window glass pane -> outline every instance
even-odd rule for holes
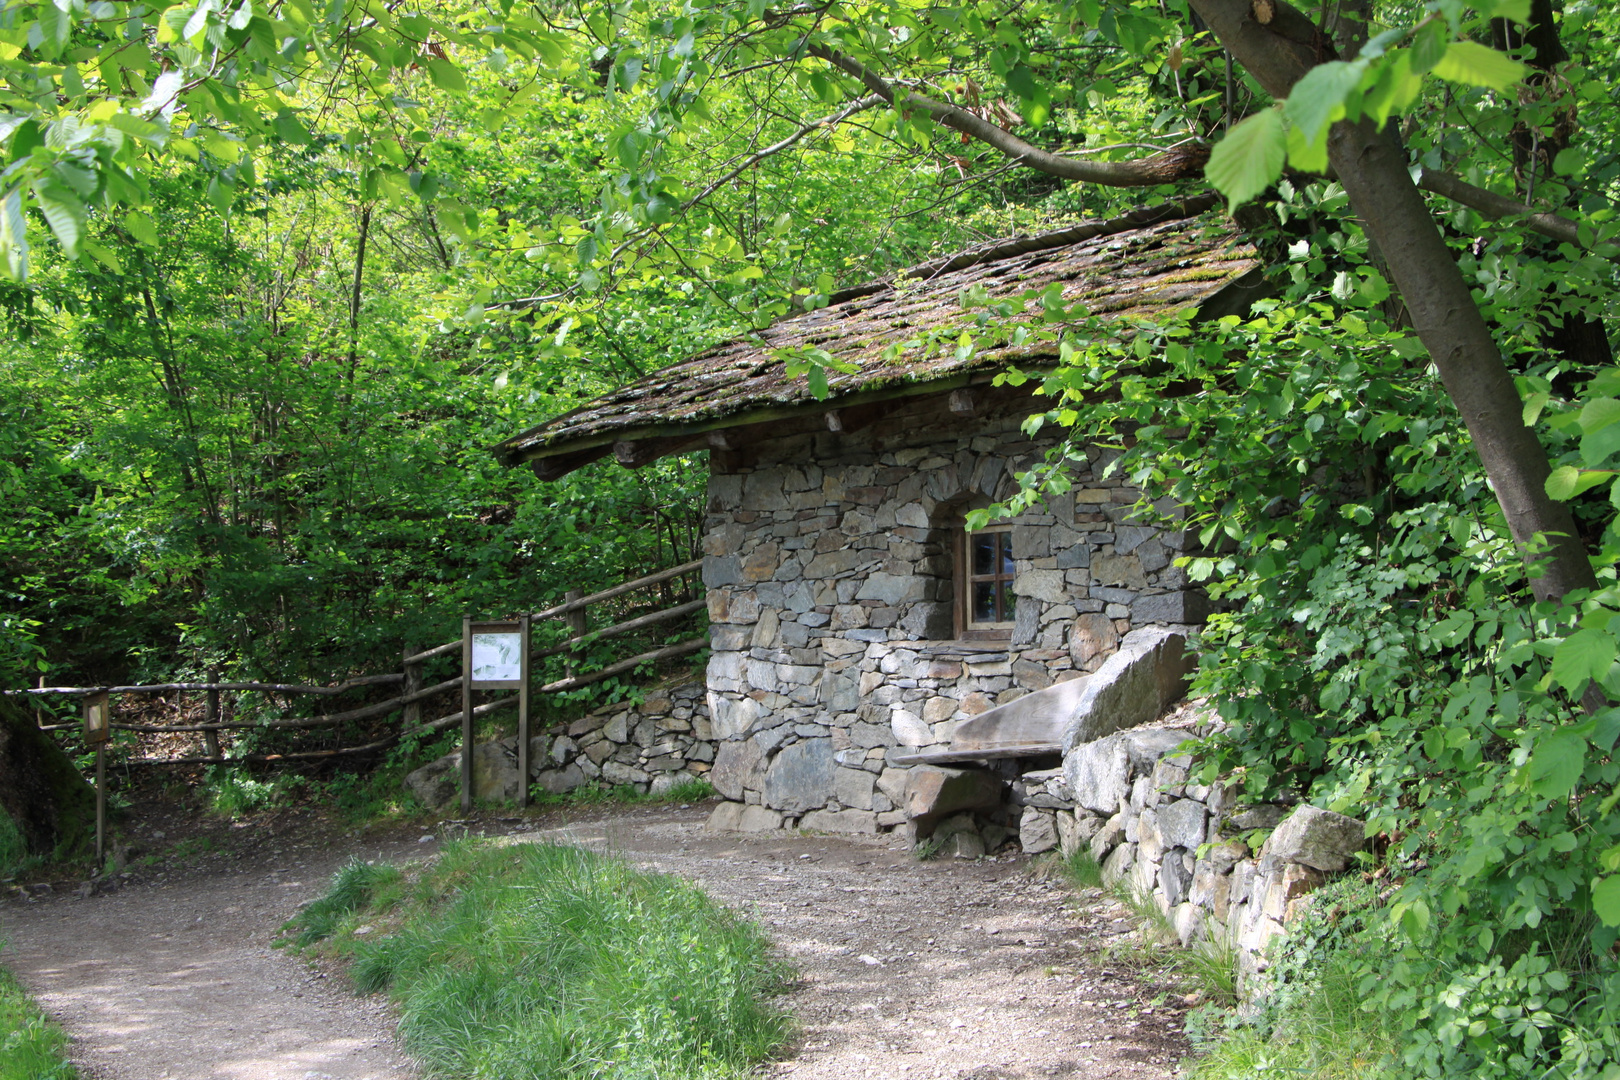
[[[1001,540],[1000,549],[1001,554],[1000,573],[1006,575],[1011,575],[1015,573],[1015,565],[1011,554],[1010,533],[1004,533],[997,534]]]
[[[1002,621],[1010,621],[1014,619],[1017,596],[1012,591],[1009,583],[998,583],[998,587],[1002,589]]]
[[[975,582],[973,584],[971,621],[980,622],[996,622],[996,587],[994,582]]]
[[[987,575],[993,573],[996,565],[996,533],[978,533],[970,535],[970,541],[972,548],[972,574],[977,575]]]

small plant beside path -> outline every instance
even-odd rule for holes
[[[57,1025],[48,1020],[30,1000],[23,988],[10,973],[0,967],[0,1080],[77,1080],[78,1072],[66,1057],[67,1036]]]
[[[432,1077],[459,1077],[720,1080],[743,1077],[785,1043],[790,1021],[771,999],[785,988],[784,972],[758,929],[675,877],[638,871],[619,859],[551,843],[504,845],[468,840],[447,844],[438,861],[412,878],[390,868],[351,862],[335,876],[332,888],[285,928],[298,947],[316,947],[348,961],[358,990],[389,991],[399,1005],[401,1039]]]

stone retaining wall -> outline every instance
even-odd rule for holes
[[[1139,895],[1152,897],[1171,922],[1184,946],[1203,936],[1218,935],[1235,944],[1246,976],[1264,969],[1264,946],[1298,915],[1301,901],[1336,872],[1345,870],[1365,844],[1362,822],[1308,805],[1239,805],[1225,783],[1206,785],[1191,780],[1192,759],[1174,751],[1193,732],[1184,728],[1140,728],[1121,732],[1079,747],[1067,757],[1063,768],[1025,774],[1012,787],[1012,802],[1020,807],[1019,837],[1026,854],[1056,849],[1067,855],[1085,847],[1100,865],[1105,886],[1122,880]]]
[[[759,444],[751,465],[710,476],[704,546],[712,647],[707,682],[718,751],[712,780],[728,799],[773,810],[780,822],[833,831],[876,833],[904,822],[891,756],[947,748],[958,723],[1029,692],[1098,668],[1133,627],[1201,621],[1205,601],[1173,563],[1187,536],[1130,523],[1139,492],[1102,473],[1113,452],[1094,447],[1072,470],[1073,491],[1010,522],[1018,606],[1010,644],[954,640],[952,583],[959,512],[1017,491],[1016,473],[1043,459],[1045,448],[1019,431],[1019,415],[962,422],[972,429],[942,438],[937,425],[798,437]]]
[[[685,780],[707,777],[715,752],[704,685],[696,680],[650,688],[640,704],[623,702],[597,710],[563,728],[530,738],[530,782],[558,794],[595,781],[609,786],[630,785],[643,792],[659,793]],[[476,799],[516,799],[519,792],[516,736],[475,747],[472,783]],[[408,775],[405,787],[431,808],[457,798],[461,755],[459,750]]]

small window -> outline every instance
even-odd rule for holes
[[[998,638],[1007,636],[1013,626],[1017,598],[1012,588],[1016,573],[1012,552],[1010,526],[966,533],[963,542],[963,556],[959,559],[958,618],[961,636]]]

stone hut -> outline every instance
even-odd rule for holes
[[[1246,310],[1259,281],[1259,261],[1228,223],[1165,206],[1045,235],[1001,243],[832,295],[827,305],[780,321],[761,335],[712,348],[499,444],[497,456],[550,480],[603,457],[633,469],[667,454],[707,449],[710,459],[704,565],[712,650],[707,670],[707,710],[716,750],[709,778],[728,800],[716,820],[871,834],[904,824],[907,775],[919,757],[950,756],[959,725],[1000,705],[1097,670],[1133,631],[1200,622],[1207,602],[1173,563],[1187,537],[1132,521],[1139,494],[1106,471],[1111,451],[1093,446],[1070,469],[1070,493],[969,534],[963,515],[1018,490],[1017,474],[1043,459],[1057,435],[1025,435],[1021,422],[1045,400],[995,380],[1013,361],[1025,373],[1054,367],[1057,359],[1025,343],[958,352],[956,342],[990,303],[1008,306],[1011,320],[1038,318],[1042,293],[1101,312],[1142,317],[1193,306],[1201,319]],[[807,347],[823,350],[854,370],[830,373],[828,397],[815,399],[804,378],[788,376],[783,357]],[[1029,769],[1054,764],[1059,746],[1017,739]]]

